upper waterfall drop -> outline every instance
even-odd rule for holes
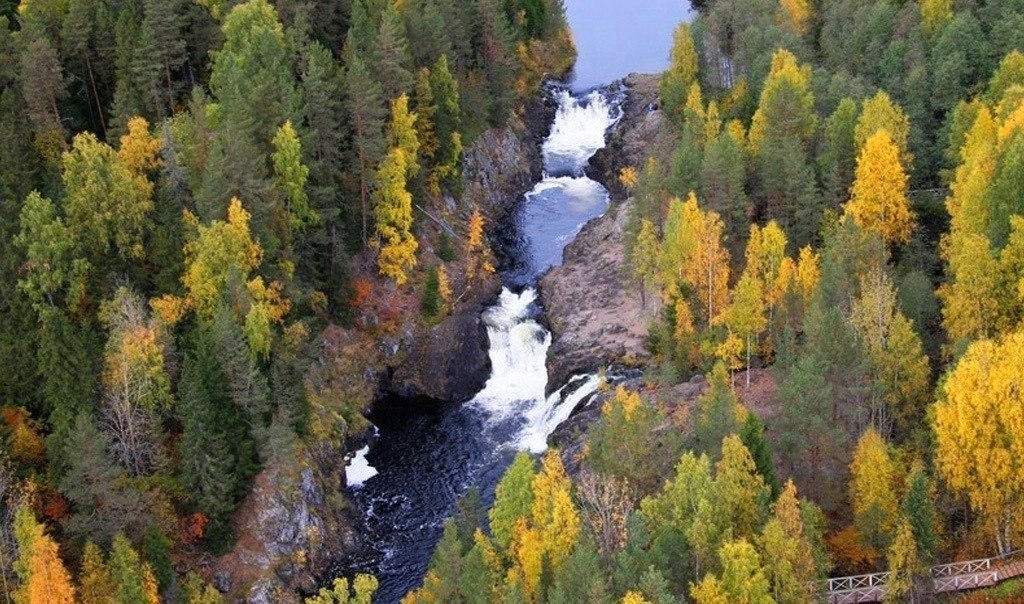
[[[558,108],[550,134],[543,144],[542,148],[545,174],[549,177],[564,176],[581,176],[586,165],[596,152],[605,146],[607,132],[622,116],[620,103],[612,100],[603,92],[598,90],[592,91],[581,98],[574,96],[567,90],[559,90],[557,94]]]

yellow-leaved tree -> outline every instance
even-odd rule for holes
[[[407,272],[415,267],[418,243],[411,230],[413,222],[413,202],[407,183],[419,170],[417,159],[419,147],[415,126],[416,115],[408,110],[408,97],[403,95],[392,103],[388,134],[391,147],[378,166],[376,174],[376,188],[373,195],[374,214],[376,223],[376,243],[379,248],[378,267],[380,274],[394,280],[397,285],[403,285],[408,279]]]
[[[719,551],[720,564],[722,568],[721,578],[709,573],[701,582],[691,588],[691,595],[698,604],[720,604],[732,603],[755,604],[774,604],[775,600],[772,596],[769,582],[767,578],[759,555],[755,548],[745,540],[741,539],[724,543]]]
[[[893,102],[885,91],[880,91],[872,97],[865,100],[854,131],[855,149],[858,154],[862,151],[868,140],[880,130],[887,131],[893,143],[899,151],[900,160],[904,170],[909,171],[913,156],[908,152],[908,142],[910,130],[909,118],[901,108]]]
[[[790,479],[773,507],[773,515],[765,525],[758,540],[758,544],[765,558],[770,561],[765,570],[772,588],[772,596],[779,602],[809,602],[815,600],[815,583],[820,573],[811,543],[804,525],[796,488]]]
[[[514,526],[508,551],[512,566],[508,574],[508,582],[521,585],[531,602],[537,600],[543,576],[548,576],[566,560],[576,544],[580,528],[580,519],[571,497],[571,484],[562,464],[560,454],[555,450],[551,450],[542,458],[540,471],[533,477],[529,515],[519,517]]]
[[[691,192],[685,202],[675,198],[670,202],[669,213],[666,220],[660,258],[662,281],[666,288],[666,294],[671,297],[688,289],[692,294],[695,306],[701,310],[702,323],[709,326],[728,303],[729,253],[723,244],[724,224],[716,212],[705,212],[700,209],[696,196]]]
[[[807,35],[810,31],[814,15],[813,9],[807,0],[780,0],[780,4],[782,20],[793,32],[800,36]]]
[[[971,345],[946,380],[935,411],[936,463],[941,474],[952,489],[967,498],[973,510],[983,518],[983,527],[992,531],[1000,554],[1013,551],[1012,536],[1024,517],[1024,481],[1019,480],[1024,473],[1024,385],[1024,332],[1017,331],[1000,341],[980,340]]]
[[[915,224],[915,217],[907,197],[908,179],[900,162],[899,151],[887,130],[880,129],[868,138],[857,159],[856,176],[851,191],[851,199],[845,206],[845,213],[851,216],[862,229],[879,233],[889,246],[908,242]]]
[[[952,0],[922,0],[920,7],[922,22],[927,33],[931,35],[938,31],[943,25],[953,17],[953,4]]]
[[[736,333],[745,343],[746,357],[746,388],[750,387],[750,371],[751,353],[753,341],[767,326],[763,285],[760,279],[747,270],[743,274],[733,291],[732,302],[725,314],[725,321],[731,331]]]
[[[763,146],[787,137],[794,137],[804,142],[809,141],[817,125],[813,94],[810,89],[810,65],[800,65],[796,57],[788,50],[781,49],[776,51],[772,58],[771,70],[766,80],[759,99],[758,108],[753,116],[748,136],[751,153],[757,155]]]
[[[479,275],[493,273],[495,269],[493,263],[493,258],[489,247],[485,239],[485,222],[480,209],[476,207],[469,218],[467,238],[465,247],[466,251],[466,270],[467,278],[471,280]]]
[[[674,30],[669,69],[662,76],[659,89],[662,105],[665,109],[667,115],[676,122],[681,122],[687,97],[691,87],[697,80],[699,60],[689,24],[683,22]]]
[[[889,453],[888,446],[874,428],[869,428],[861,437],[858,442],[850,468],[850,494],[854,515],[854,523],[863,546],[871,548],[877,553],[884,553],[891,543],[899,517],[899,500],[897,488],[899,481],[898,470]]]
[[[75,600],[75,590],[69,574],[60,558],[57,544],[50,536],[45,534],[43,525],[38,522],[29,508],[23,506],[15,514],[14,531],[18,549],[18,558],[15,563],[15,568],[21,583],[15,594],[15,601],[21,604],[73,604]]]

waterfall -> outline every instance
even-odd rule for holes
[[[608,98],[602,91],[594,91],[581,98],[575,97],[565,90],[560,90],[557,95],[559,105],[550,134],[542,146],[545,173],[550,176],[581,176],[586,165],[596,152],[605,146],[607,131],[620,119],[622,114],[619,101]]]
[[[516,430],[509,444],[517,449],[540,453],[547,449],[547,437],[563,422],[567,419],[575,407],[596,391],[602,380],[594,375],[576,376],[567,384],[549,396],[544,396],[548,378],[546,366],[546,355],[551,342],[551,334],[534,319],[536,294],[534,289],[528,288],[518,295],[504,288],[497,304],[483,313],[490,342],[489,354],[492,365],[492,374],[482,391],[468,404],[487,413],[490,424],[504,424],[512,420],[516,425]]]

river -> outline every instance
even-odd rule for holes
[[[578,375],[547,397],[548,377],[545,361],[552,336],[537,320],[541,310],[537,302],[536,281],[547,269],[561,262],[563,249],[589,220],[603,215],[610,203],[605,187],[584,175],[584,168],[595,153],[605,145],[607,134],[621,116],[622,96],[594,86],[634,71],[657,71],[665,67],[672,27],[688,14],[681,3],[651,2],[665,11],[652,13],[671,20],[670,26],[641,19],[633,53],[634,63],[606,66],[590,45],[581,45],[574,85],[548,88],[559,104],[548,138],[543,142],[544,178],[528,192],[508,225],[511,261],[501,272],[505,287],[496,303],[482,314],[489,340],[490,376],[482,390],[465,405],[439,406],[433,401],[405,401],[387,406],[387,412],[371,416],[377,436],[372,445],[358,452],[346,471],[350,489],[364,516],[373,547],[364,558],[347,563],[344,572],[373,572],[381,582],[375,602],[394,603],[422,583],[430,556],[461,495],[474,486],[479,487],[485,507],[491,505],[495,485],[517,451],[544,452],[549,434],[598,389],[600,379],[595,375]],[[585,42],[592,26],[578,27],[581,2],[566,3],[578,43]],[[622,23],[621,10],[611,12],[612,2],[585,0],[605,20]],[[643,30],[651,25],[654,36]],[[650,44],[664,37],[664,44]]]
[[[673,31],[679,22],[692,20],[693,12],[687,0],[645,0],[641,2],[624,2],[620,0],[564,0],[567,15],[574,37],[578,52],[572,88],[577,91],[583,91],[609,83],[632,72],[657,73],[667,69]]]

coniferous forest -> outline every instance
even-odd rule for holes
[[[795,603],[823,601],[828,577],[887,571],[884,601],[927,602],[939,597],[929,570],[935,564],[984,558],[1011,561],[1024,543],[1024,1],[1010,0],[693,0],[694,19],[675,30],[668,70],[658,76],[643,157],[612,157],[610,218],[624,212],[623,250],[615,276],[644,307],[646,356],[622,360],[638,377],[602,386],[596,420],[579,433],[580,447],[514,457],[487,508],[472,488],[444,529],[422,584],[402,602]],[[532,142],[528,114],[545,81],[569,73],[576,49],[560,0],[3,0],[0,30],[0,591],[6,603],[245,602],[245,569],[226,584],[212,568],[245,567],[261,497],[292,497],[316,482],[322,506],[346,509],[345,484],[309,478],[364,435],[390,342],[441,325],[470,292],[496,281],[495,230],[481,184],[465,179],[472,154],[497,153],[497,129]],[[369,602],[379,584],[369,573],[340,578],[317,566],[310,581],[250,601]],[[274,572],[292,579],[314,563],[311,549],[341,529],[318,525]],[[1010,580],[991,592],[950,598],[1024,597],[1024,584]]]

